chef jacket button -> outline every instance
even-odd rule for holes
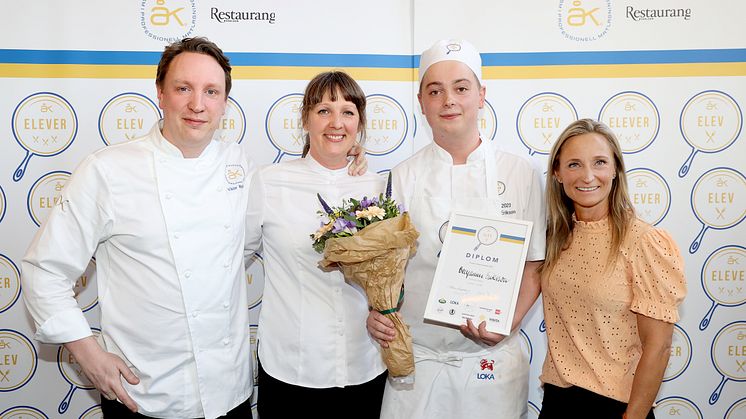
[[[343,322],[343,318],[342,317],[338,317],[337,319],[338,323],[342,323]]]
[[[175,239],[179,239],[180,238],[180,234],[179,232],[175,232],[173,236]]]
[[[335,288],[334,290],[336,294],[340,294],[341,293],[341,289],[339,288]]]
[[[171,199],[173,195],[171,192],[167,192],[165,195],[166,200],[167,199]]]
[[[184,273],[184,277],[186,278],[190,278],[192,274],[193,273],[189,270],[188,270]]]
[[[195,318],[199,316],[199,311],[196,311],[196,310],[192,312],[192,317]]]
[[[338,334],[341,336],[344,336],[344,330],[339,330]]]
[[[223,303],[223,307],[225,308],[229,308],[230,305],[228,301],[224,301]]]
[[[228,345],[230,342],[231,341],[227,338],[226,338],[222,340],[223,345]]]
[[[224,229],[228,229],[230,228],[230,224],[229,223],[225,223],[227,224],[224,224]]]

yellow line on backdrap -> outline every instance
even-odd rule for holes
[[[637,64],[603,65],[558,65],[536,66],[492,66],[483,68],[483,78],[488,79],[548,79],[571,78],[627,78],[650,77],[691,77],[714,76],[746,76],[746,62],[731,63]],[[77,64],[0,64],[0,78],[61,78],[118,79],[122,78],[143,79],[155,79],[156,65],[99,65]],[[319,67],[271,66],[236,66],[233,70],[233,78],[239,80],[243,79],[308,80],[320,72],[337,68],[345,71],[358,80],[389,81],[417,81],[417,70],[406,68]]]

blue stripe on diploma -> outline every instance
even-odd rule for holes
[[[723,63],[746,62],[746,49],[700,49],[694,50],[607,51],[492,53],[482,53],[483,65],[487,67],[518,66],[579,65],[693,63]],[[227,53],[233,66],[269,66],[292,67],[296,66],[327,67],[404,68],[418,68],[420,55],[346,54],[285,53],[267,53],[233,52]],[[157,65],[161,51],[103,51],[57,50],[0,49],[0,63],[30,64],[129,65]]]
[[[466,235],[473,236],[476,234],[476,230],[463,227],[461,227],[455,226],[451,228],[453,233]]]
[[[502,241],[514,243],[523,243],[526,239],[523,237],[514,236],[503,234],[501,234],[499,240]]]

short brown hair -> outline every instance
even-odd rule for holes
[[[225,75],[225,85],[226,101],[232,87],[231,70],[229,59],[217,45],[204,37],[195,37],[191,38],[185,38],[168,45],[163,52],[157,68],[156,82],[157,86],[162,87],[167,73],[171,63],[176,56],[185,52],[189,52],[208,55],[214,58],[224,71]]]
[[[362,89],[356,81],[346,73],[342,71],[335,70],[321,73],[314,77],[306,87],[303,99],[301,113],[301,120],[304,127],[307,125],[310,113],[315,105],[321,103],[325,94],[329,94],[330,100],[337,101],[337,92],[341,93],[344,100],[351,102],[356,106],[359,116],[359,124],[362,143],[365,139],[366,113],[366,98]],[[302,156],[306,156],[310,148],[310,138],[306,135]]]

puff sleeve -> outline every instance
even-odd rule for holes
[[[676,323],[679,319],[678,307],[685,297],[687,290],[683,259],[677,245],[667,232],[652,227],[641,235],[633,246],[629,258],[632,287],[632,299],[630,307],[630,311],[669,323]]]

